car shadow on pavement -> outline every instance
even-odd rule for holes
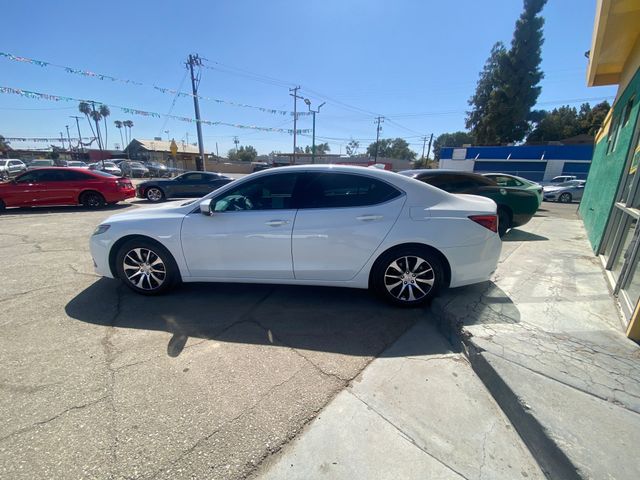
[[[502,239],[503,242],[509,242],[532,241],[547,241],[550,240],[546,237],[529,232],[524,231],[516,229],[511,229]]]
[[[442,298],[437,300],[437,309],[446,311],[440,311],[441,316],[452,323],[444,326],[448,337],[450,337],[450,328],[456,329],[461,325],[492,324],[515,324],[520,322],[521,318],[520,312],[508,294],[499,287],[492,281],[487,281],[482,283],[451,289],[443,294]]]
[[[102,278],[80,293],[67,304],[65,310],[70,317],[84,322],[111,327],[152,331],[166,331],[172,335],[166,350],[169,356],[178,356],[189,338],[209,339],[224,342],[265,345],[337,353],[354,356],[372,356],[380,353],[410,327],[428,315],[426,307],[409,309],[395,307],[382,302],[365,290],[343,288],[242,284],[185,284],[165,296],[147,297],[134,293],[118,281]],[[433,353],[433,346],[416,343],[414,352],[402,352],[403,355]]]
[[[80,205],[76,206],[32,207],[26,207],[8,208],[0,213],[0,216],[15,215],[49,214],[60,213],[89,212],[101,212],[99,211],[116,212],[131,207],[131,204],[122,202],[114,205],[108,205],[99,209],[89,209]]]

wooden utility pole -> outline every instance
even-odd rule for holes
[[[374,163],[377,163],[378,154],[379,146],[379,136],[381,129],[381,123],[384,119],[384,117],[380,116],[379,115],[376,119],[377,123],[376,134],[376,142],[374,159]]]
[[[290,93],[291,96],[294,97],[294,117],[293,140],[293,151],[292,162],[294,165],[296,161],[297,137],[297,99],[301,99],[304,97],[297,96],[297,92],[302,87],[298,86],[293,88],[289,89],[290,92],[293,91],[293,94]]]
[[[206,171],[205,157],[201,121],[199,105],[198,88],[200,80],[200,71],[198,72],[197,79],[194,73],[194,66],[202,67],[202,62],[200,58],[197,54],[190,54],[185,65],[189,68],[191,77],[192,89],[196,121],[198,141],[199,153],[202,162],[201,166],[202,170]]]

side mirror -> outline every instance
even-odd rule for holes
[[[211,207],[211,203],[212,203],[211,199],[203,200],[200,204],[200,212],[205,215],[210,216],[212,215]]]

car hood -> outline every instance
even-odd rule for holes
[[[565,190],[571,187],[565,187],[551,186],[547,186],[549,187],[544,187],[544,193],[554,193],[556,192]]]
[[[181,217],[199,206],[197,201],[190,201],[180,200],[178,201],[168,202],[161,205],[147,208],[136,208],[131,211],[113,215],[103,222],[107,224],[130,221],[139,221],[145,219],[159,218],[163,217],[168,218],[177,216]]]

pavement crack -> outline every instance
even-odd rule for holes
[[[29,426],[18,430],[0,438],[0,442],[3,442],[8,439],[15,436],[31,430],[40,426],[42,426],[54,421],[70,412],[83,409],[92,406],[101,402],[108,398],[108,394],[97,399],[87,402],[83,404],[70,407],[55,415],[45,420],[40,421],[36,422]]]
[[[449,470],[450,470],[466,480],[469,480],[469,478],[430,452],[420,445],[407,433],[395,424],[374,407],[369,404],[352,391],[347,391],[350,394],[366,406],[369,410],[373,412],[397,431],[401,434],[401,436],[407,440],[424,453]]]

